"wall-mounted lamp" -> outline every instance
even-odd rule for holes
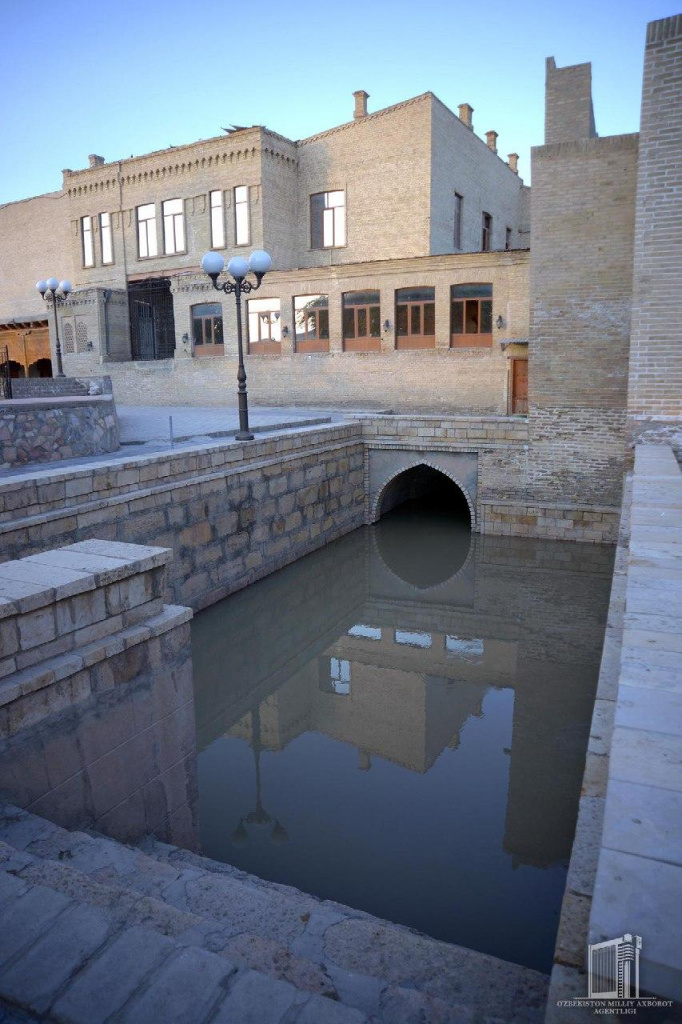
[[[383,328],[385,332],[389,332],[391,330],[391,326],[390,322],[387,318],[383,323]]]
[[[89,352],[93,351],[93,343],[90,339],[87,343],[86,350]]]
[[[497,319],[496,320],[496,326],[498,330],[502,329],[504,326],[504,320],[502,316],[503,315],[498,315]]]
[[[281,332],[282,336],[283,337],[287,337],[289,333],[289,327],[286,325],[284,325]]]
[[[183,346],[185,350],[189,350],[189,335],[186,331],[185,333],[183,333],[181,341]]]

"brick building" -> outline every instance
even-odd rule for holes
[[[0,208],[0,231],[8,240],[8,274],[0,298],[0,337],[15,343],[22,326],[46,321],[44,304],[32,286],[50,272],[73,281],[74,295],[59,311],[66,373],[87,375],[106,363],[116,391],[137,402],[223,402],[234,398],[236,326],[233,298],[214,291],[199,266],[202,254],[213,247],[229,257],[263,247],[273,256],[273,270],[246,307],[249,390],[255,402],[310,402],[381,407],[403,405],[408,381],[411,408],[492,412],[525,411],[525,393],[510,394],[513,381],[522,389],[525,376],[510,361],[527,355],[529,192],[518,175],[516,153],[506,162],[497,154],[495,131],[484,141],[473,132],[472,107],[463,103],[457,117],[430,92],[374,113],[367,113],[367,93],[357,92],[351,121],[296,143],[259,126],[112,164],[93,154],[85,170],[63,172],[62,192]],[[53,245],[47,250],[40,244],[47,225]]]

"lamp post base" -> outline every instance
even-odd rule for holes
[[[236,440],[241,441],[247,441],[254,440],[254,434],[247,431],[240,430],[234,435]]]

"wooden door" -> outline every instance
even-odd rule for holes
[[[512,360],[511,373],[511,410],[512,414],[527,414],[528,410],[528,360],[516,358]]]

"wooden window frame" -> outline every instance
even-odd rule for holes
[[[222,307],[220,303],[200,303],[191,307],[191,318],[192,340],[194,354],[199,357],[214,356],[222,356],[224,352],[224,340],[220,342],[215,341],[216,322],[220,320],[220,333],[223,334],[223,320]],[[220,307],[220,313],[195,315],[195,309],[203,305],[214,305]],[[198,343],[195,339],[195,327],[197,323],[201,323],[201,330],[202,342]],[[206,341],[206,325],[210,325],[211,341]]]
[[[344,351],[351,352],[381,351],[380,293],[376,291],[380,301],[370,303],[346,304],[346,295],[352,295],[352,292],[344,293],[342,300],[342,330]],[[371,319],[373,310],[376,310],[379,320],[379,335],[371,335]],[[353,329],[354,333],[352,337],[346,334],[346,313],[351,313],[353,317]],[[367,329],[365,335],[359,332],[360,312],[364,312],[365,324]]]
[[[294,353],[309,353],[328,352],[330,341],[329,303],[328,295],[321,295],[313,296],[295,296],[293,302],[293,313]],[[296,301],[302,299],[309,299],[311,298],[326,298],[326,305],[312,307],[305,311],[306,323],[303,336],[300,335],[297,320],[298,315],[304,312],[304,307],[296,308]],[[326,338],[320,336],[320,321],[322,313],[326,314],[327,326]],[[311,318],[314,322],[314,329],[309,332],[308,323]]]
[[[396,290],[395,313],[395,349],[400,350],[407,350],[430,349],[435,347],[435,288],[433,299],[399,301],[398,294],[400,290]],[[421,330],[417,333],[398,334],[399,310],[402,306],[407,309],[407,322],[410,333],[416,318],[415,313],[419,310],[418,317]],[[432,307],[434,326],[433,334],[425,334],[423,330],[426,307]]]
[[[484,211],[482,213],[482,225],[481,248],[483,252],[491,251],[492,242],[493,222],[492,215]]]
[[[493,308],[493,298],[492,294],[476,296],[453,296],[453,289],[462,285],[451,286],[450,301],[450,348],[493,348],[493,324],[492,320]],[[482,317],[482,303],[490,303],[490,322],[491,328],[490,332],[466,332],[467,316],[467,304],[477,304],[476,321],[480,328]],[[456,304],[461,306],[461,317],[463,330],[460,334],[453,331],[455,318],[454,309]],[[482,286],[493,288],[486,281]]]
[[[453,247],[459,250],[462,250],[462,222],[463,196],[455,191],[454,196],[454,213],[453,236]]]

